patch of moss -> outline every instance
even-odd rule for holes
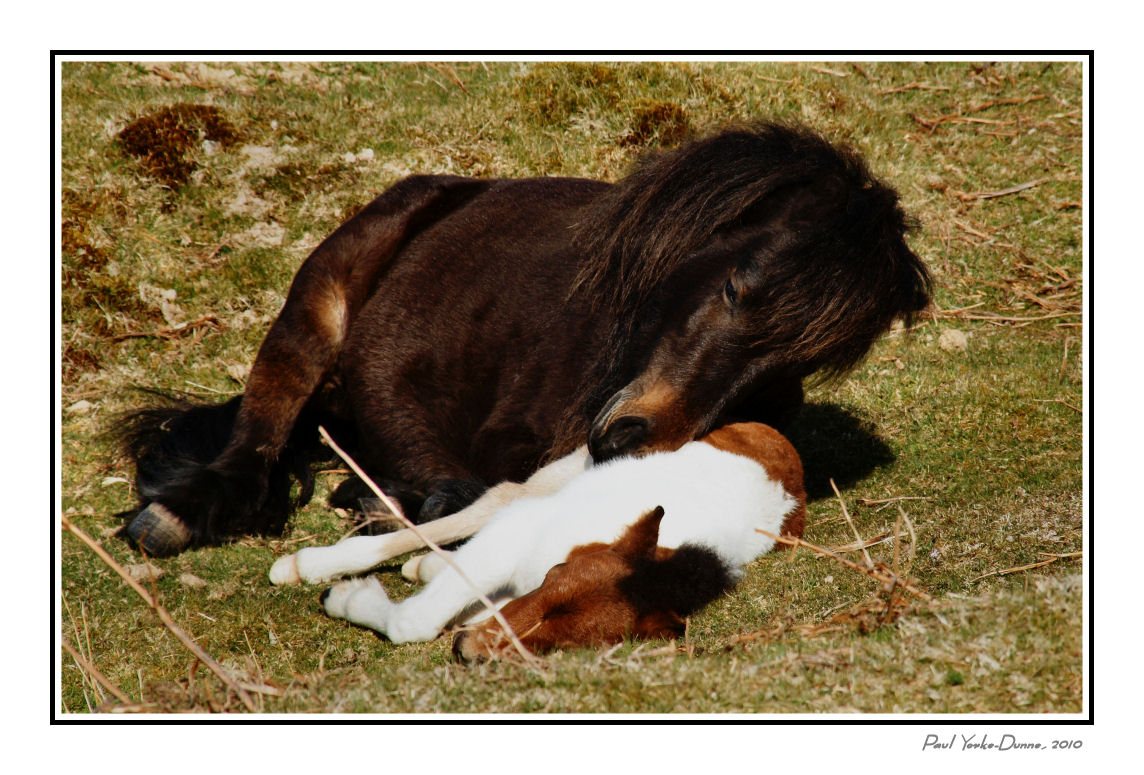
[[[62,260],[61,273],[62,308],[64,321],[70,325],[83,323],[84,333],[100,337],[116,334],[110,321],[113,314],[153,320],[160,319],[156,312],[144,303],[131,279],[119,273],[105,230],[97,225],[115,222],[124,217],[124,206],[114,191],[86,195],[71,189],[64,189],[62,199],[62,218],[60,239]],[[65,345],[63,355],[65,376],[97,370],[102,362],[97,349],[76,339]]]
[[[70,343],[65,343],[61,354],[62,378],[64,382],[72,382],[82,374],[96,372],[102,367],[102,362],[93,348],[82,345],[77,345]]]
[[[685,109],[675,102],[648,100],[641,100],[636,105],[630,131],[620,139],[620,146],[649,145],[674,146],[681,142],[693,130]]]
[[[140,117],[122,130],[117,137],[125,153],[138,158],[147,174],[172,187],[179,186],[187,180],[198,166],[190,153],[206,139],[226,147],[233,145],[241,139],[241,134],[216,106],[178,103]]]
[[[321,165],[303,163],[290,163],[277,166],[273,171],[254,179],[254,190],[260,197],[265,197],[271,192],[285,197],[291,203],[299,201],[308,196],[336,192],[352,188],[359,181],[360,175],[353,167],[338,161]]]

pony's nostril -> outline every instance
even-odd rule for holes
[[[589,450],[594,462],[598,463],[633,452],[641,447],[649,438],[650,420],[636,416],[626,416],[618,418],[603,428],[594,428],[589,437]]]

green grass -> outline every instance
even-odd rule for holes
[[[219,397],[236,393],[299,263],[345,217],[407,173],[442,172],[487,176],[580,175],[614,180],[640,151],[722,123],[760,117],[802,121],[859,149],[923,225],[911,240],[936,277],[935,308],[912,332],[893,332],[846,378],[811,392],[811,406],[793,432],[805,454],[812,492],[807,540],[830,547],[854,541],[827,483],[835,479],[863,537],[894,529],[897,509],[858,501],[901,497],[919,538],[911,575],[935,600],[873,629],[859,617],[823,624],[877,591],[866,577],[804,551],[758,560],[737,589],[695,617],[678,651],[657,643],[552,655],[539,671],[504,663],[469,669],[450,664],[448,640],[402,647],[321,615],[315,588],[272,589],[265,574],[276,557],[305,545],[335,541],[347,528],[323,503],[338,475],[321,475],[318,495],[280,539],[250,539],[154,562],[166,572],[154,585],[165,608],[207,651],[238,675],[277,687],[255,701],[267,712],[1082,712],[1080,560],[1066,558],[1026,572],[997,572],[1084,549],[1082,483],[1081,68],[1068,63],[659,64],[245,64],[183,65],[64,63],[62,90],[63,510],[124,564],[142,560],[112,534],[133,502],[129,468],[107,441],[116,413],[138,404],[137,385]],[[181,646],[115,574],[71,536],[63,536],[62,635],[140,707],[155,711],[240,710],[237,700]],[[240,137],[234,144],[193,145],[183,154],[193,170],[181,184],[161,181],[116,139],[127,124],[178,103],[214,106]],[[88,712],[107,700],[67,654],[63,656],[61,713]],[[381,574],[395,596],[412,592],[393,562]],[[144,336],[207,317],[217,325],[164,337]],[[941,334],[954,328],[968,335],[965,351],[941,349]],[[892,563],[892,543],[870,549],[876,560]],[[1002,197],[977,196],[1036,181],[1037,185]],[[203,580],[201,588],[179,581],[184,573]]]

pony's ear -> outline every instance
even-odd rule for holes
[[[668,610],[660,610],[643,615],[636,621],[631,633],[633,637],[645,639],[675,639],[684,635],[685,629],[685,622],[676,612]]]
[[[660,523],[665,511],[661,505],[656,508],[646,513],[636,522],[627,528],[623,535],[613,544],[612,549],[623,558],[630,562],[643,559],[652,559],[655,555],[659,534]]]

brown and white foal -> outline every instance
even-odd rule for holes
[[[614,643],[626,638],[674,637],[682,633],[684,619],[733,586],[745,564],[773,549],[774,540],[757,531],[801,536],[805,521],[805,495],[800,457],[786,439],[770,427],[754,423],[729,424],[675,451],[612,460],[594,467],[584,448],[545,467],[525,483],[494,488],[466,510],[448,518],[463,531],[481,520],[488,523],[451,558],[488,597],[512,599],[501,611],[519,638],[532,650]],[[333,586],[323,597],[326,613],[379,631],[395,642],[431,641],[447,626],[472,613],[478,596],[456,571],[434,555],[426,555],[412,571],[428,586],[399,604],[390,601],[376,578],[350,580]],[[274,584],[317,579],[373,568],[401,539],[393,535],[353,538],[330,547],[311,548],[280,559],[270,571]],[[481,659],[511,648],[498,623],[491,619],[458,633],[453,652],[463,660]]]

